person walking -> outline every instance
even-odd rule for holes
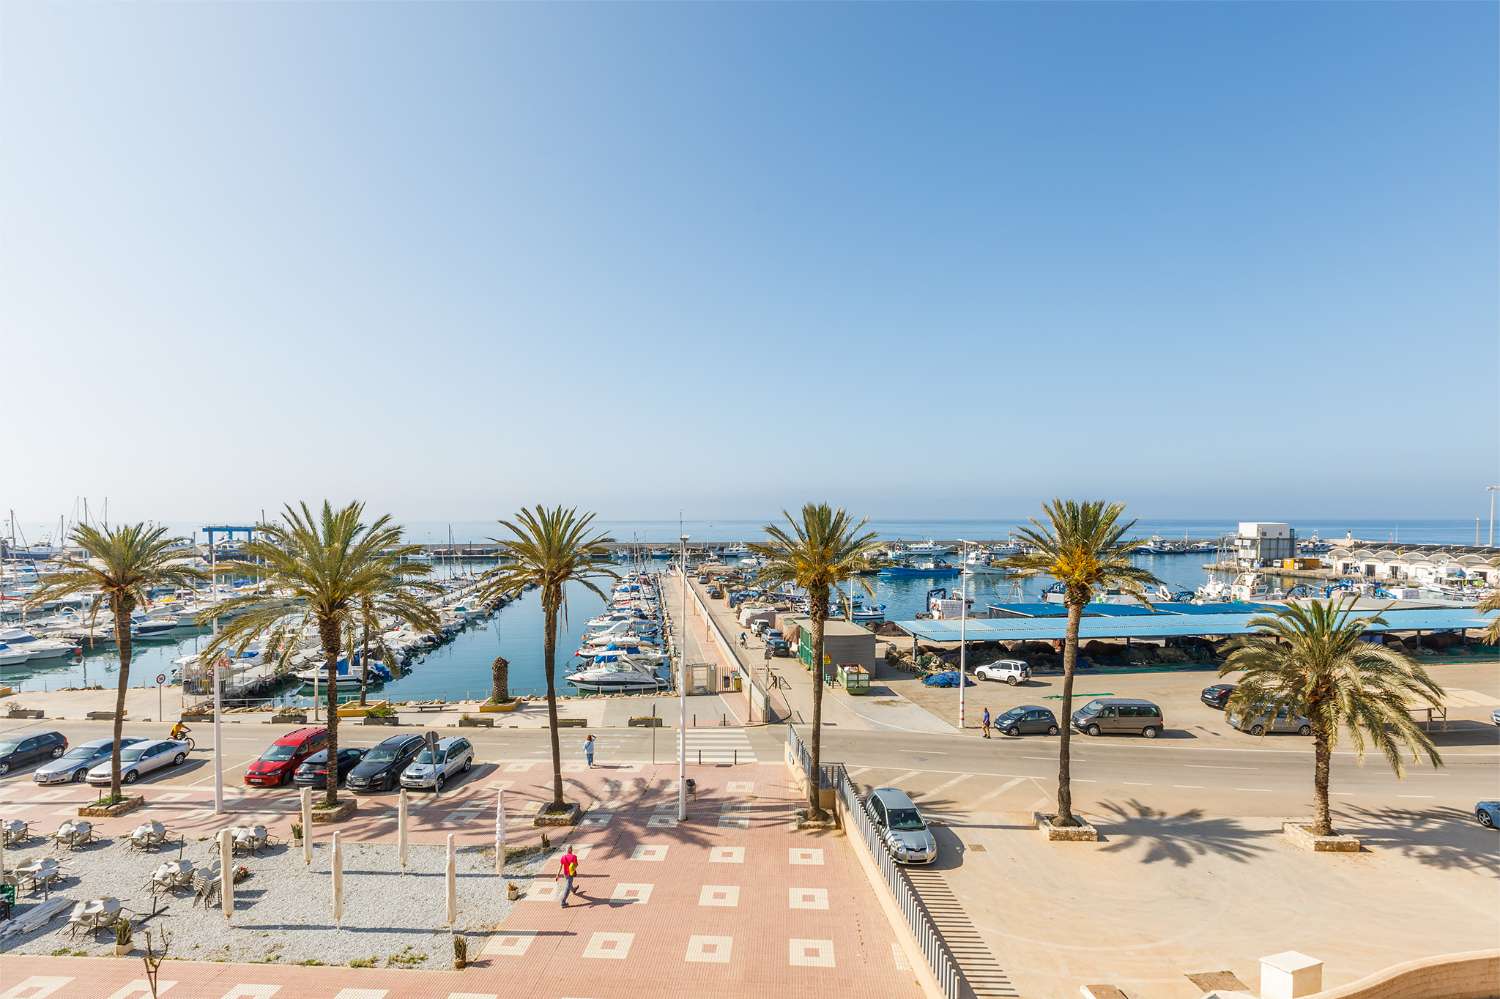
[[[583,750],[588,768],[592,769],[594,765],[596,740],[594,735],[590,734],[583,745]]]
[[[574,882],[578,867],[578,858],[573,852],[570,845],[565,845],[563,854],[560,859],[560,868],[554,879],[555,884],[559,877],[564,879],[563,888],[560,898],[562,908],[568,907],[568,896],[576,892]]]
[[[991,738],[991,728],[992,722],[989,708],[985,707],[982,714],[981,723],[983,738],[987,739]]]

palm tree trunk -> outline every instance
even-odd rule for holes
[[[1329,743],[1321,727],[1315,727],[1314,731],[1315,739],[1314,744],[1315,766],[1314,782],[1315,800],[1315,811],[1312,834],[1319,836],[1329,836],[1333,834],[1329,801],[1329,793],[1331,754]]]
[[[823,694],[823,668],[825,620],[827,616],[828,596],[826,590],[818,593],[810,593],[810,612],[812,627],[813,716],[810,749],[812,769],[809,782],[809,818],[822,821],[825,817],[820,801],[821,779],[821,721]]]
[[[1070,826],[1078,824],[1072,810],[1070,775],[1070,758],[1071,706],[1078,651],[1078,637],[1083,606],[1070,601],[1067,605],[1068,613],[1064,644],[1063,665],[1063,682],[1060,709],[1057,813],[1054,823],[1060,826]]]
[[[327,678],[327,753],[329,775],[325,785],[325,802],[328,807],[336,806],[337,800],[338,716],[337,683],[337,662],[339,657],[341,636],[338,621],[326,619],[319,622],[319,630],[324,652]]]
[[[362,621],[361,648],[361,679],[359,701],[360,707],[367,706],[367,691],[369,672],[369,624],[367,618]]]
[[[116,702],[113,723],[113,741],[111,763],[110,798],[117,799],[121,794],[121,775],[120,758],[123,722],[125,711],[125,701],[132,655],[132,638],[130,630],[131,605],[124,599],[111,599],[114,606],[115,634],[119,656],[119,669]]]
[[[546,682],[550,740],[553,772],[553,798],[549,810],[560,811],[564,808],[555,682],[555,663],[557,616],[556,602],[550,595],[544,595],[544,666]]]
[[[509,699],[508,690],[508,661],[503,657],[497,656],[492,663],[492,686],[491,701],[495,703],[504,703]]]

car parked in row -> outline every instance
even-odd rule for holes
[[[298,787],[326,788],[329,774],[328,752],[325,748],[306,758],[298,767],[293,776],[293,781]],[[336,785],[344,782],[348,774],[361,760],[366,753],[366,749],[340,746],[334,780]]]
[[[1052,711],[1045,707],[1033,705],[1024,705],[1011,708],[995,717],[992,723],[995,729],[1005,735],[1014,736],[1029,734],[1058,735],[1059,729],[1056,718]]]
[[[350,770],[346,777],[346,788],[356,792],[375,792],[395,790],[399,785],[401,774],[415,759],[425,746],[425,741],[421,735],[410,734],[389,737],[365,752],[359,763]]]
[[[431,748],[424,748],[415,759],[401,774],[400,782],[402,787],[416,789],[430,789],[440,792],[448,781],[468,771],[473,764],[473,747],[465,737],[449,737],[437,741],[435,753]]]
[[[976,679],[1005,682],[1013,686],[1030,679],[1031,673],[1029,665],[1022,660],[1010,659],[1003,659],[975,667],[973,674]]]
[[[68,750],[61,756],[44,762],[33,774],[33,780],[39,784],[51,784],[77,782],[84,780],[89,770],[102,761],[111,759],[113,739],[99,739],[81,744]],[[125,748],[143,742],[143,738],[121,738],[122,753]]]
[[[1475,815],[1478,822],[1487,828],[1495,828],[1500,825],[1500,801],[1481,801],[1476,803],[1475,810]]]
[[[886,843],[897,861],[904,864],[926,864],[935,861],[938,851],[936,840],[916,805],[905,791],[892,787],[881,787],[871,790],[869,798],[870,811]]]
[[[133,784],[142,776],[170,766],[177,766],[185,761],[190,751],[188,743],[169,739],[143,740],[122,749],[120,753],[120,777],[122,784]],[[112,759],[107,755],[104,760],[96,764],[88,771],[86,779],[89,784],[99,786],[110,785],[112,777]]]
[[[790,657],[792,653],[788,642],[782,637],[767,639],[766,647],[773,656],[782,657]]]
[[[63,756],[68,746],[67,739],[59,732],[54,731],[25,736],[11,737],[0,739],[0,776],[30,764]]]
[[[1231,683],[1216,683],[1204,688],[1200,695],[1200,700],[1205,704],[1218,710],[1224,710],[1230,697],[1238,685]]]
[[[1155,738],[1163,732],[1164,722],[1160,707],[1149,701],[1132,698],[1095,698],[1073,713],[1071,723],[1075,729],[1091,736],[1110,734],[1137,734],[1149,738]]]
[[[1277,733],[1293,733],[1304,736],[1309,736],[1313,733],[1310,720],[1304,716],[1292,714],[1285,708],[1278,710],[1273,718],[1269,707],[1258,710],[1229,712],[1226,717],[1231,726],[1240,731],[1247,732],[1254,736],[1262,736],[1268,732]]]
[[[322,727],[305,727],[294,730],[279,738],[256,760],[250,763],[243,778],[245,785],[263,787],[283,786],[291,781],[298,767],[309,757],[327,746],[327,729]]]

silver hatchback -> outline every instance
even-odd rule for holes
[[[905,791],[893,787],[880,787],[871,791],[869,799],[870,810],[885,842],[898,862],[905,864],[925,864],[933,862],[937,856],[938,849],[936,840],[916,805]]]
[[[39,784],[54,784],[83,781],[89,770],[99,763],[110,759],[113,745],[113,739],[101,739],[84,743],[70,749],[62,756],[42,764],[33,774],[33,781]],[[140,738],[121,738],[121,749],[145,741]]]
[[[1304,716],[1293,714],[1284,709],[1276,712],[1274,719],[1268,709],[1246,711],[1231,711],[1227,716],[1227,720],[1236,729],[1258,737],[1267,733],[1290,734],[1309,736],[1313,733],[1310,720]]]
[[[432,749],[424,749],[401,774],[400,783],[404,788],[441,790],[453,778],[467,772],[472,765],[474,754],[472,745],[464,737],[448,737],[437,742],[435,755]]]

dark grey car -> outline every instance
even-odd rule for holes
[[[1012,708],[994,718],[993,727],[998,731],[1006,735],[1015,736],[1030,734],[1058,735],[1059,729],[1055,716],[1049,708],[1032,705],[1025,705]]]
[[[62,757],[68,748],[67,739],[59,732],[54,731],[27,736],[19,736],[0,739],[0,777],[29,764]]]

